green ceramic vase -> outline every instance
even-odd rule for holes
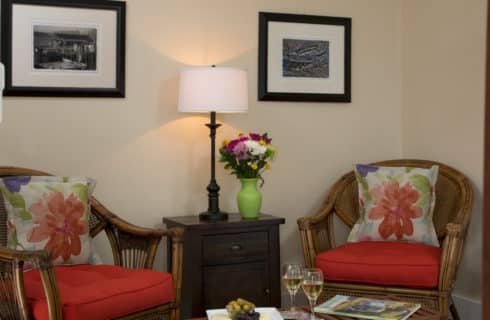
[[[260,213],[262,202],[262,195],[257,188],[257,177],[252,179],[240,179],[241,185],[241,189],[237,195],[237,201],[240,214],[243,219],[257,219]]]

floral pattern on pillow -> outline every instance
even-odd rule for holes
[[[429,169],[405,167],[384,167],[360,164],[355,166],[355,173],[358,184],[360,217],[354,226],[348,238],[348,242],[373,241],[406,241],[422,243],[435,246],[439,245],[432,219],[435,202],[435,188],[438,172],[438,167],[434,166]]]
[[[8,247],[13,249],[24,250],[46,250],[50,253],[55,264],[72,264],[89,263],[94,260],[91,241],[89,233],[88,215],[90,210],[88,200],[95,186],[95,181],[86,178],[48,177],[28,177],[19,176],[15,177],[7,177],[0,179],[0,190],[5,200],[5,205],[7,213]]]

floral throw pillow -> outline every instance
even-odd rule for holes
[[[20,250],[47,250],[51,254],[54,264],[77,264],[90,263],[97,259],[93,254],[88,222],[89,208],[88,200],[95,186],[95,181],[87,178],[50,177],[34,176],[13,176],[0,179],[0,190],[3,196],[7,214],[8,248]]]
[[[438,166],[434,166],[429,169],[406,167],[386,167],[357,164],[354,171],[358,182],[360,217],[354,226],[348,238],[348,242],[375,241],[405,241],[422,243],[434,246],[440,246],[435,230],[432,217],[436,199],[435,194],[435,186],[438,174]]]

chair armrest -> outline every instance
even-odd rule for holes
[[[112,216],[106,229],[107,235],[112,234],[112,238],[111,243],[114,242],[113,249],[115,264],[129,268],[141,268],[152,269],[158,247],[163,237],[171,237],[175,234],[171,230],[155,229],[140,227],[127,222],[116,216]]]
[[[128,232],[136,236],[151,237],[156,237],[160,238],[166,235],[168,233],[164,230],[147,228],[137,226],[130,223],[122,219],[105,207],[97,200],[93,197],[91,197],[90,202],[91,208],[92,206],[92,211],[104,221],[105,225],[102,225],[106,228],[108,223],[119,230]]]
[[[123,267],[136,269],[141,268],[152,269],[158,246],[164,236],[172,236],[173,232],[169,230],[145,228],[134,225],[122,219],[113,213],[92,197],[90,202],[92,207],[92,213],[95,213],[102,222],[99,228],[104,229],[111,244],[115,264]],[[98,233],[99,229],[94,234]]]
[[[439,290],[448,292],[451,288],[455,280],[458,268],[463,252],[463,226],[460,224],[452,223],[448,223],[446,227],[447,233],[443,241],[442,248],[441,261],[439,277]]]
[[[5,309],[9,312],[16,312],[18,309],[18,315],[11,318],[29,319],[29,308],[26,300],[23,275],[24,276],[23,268],[25,263],[31,264],[35,270],[39,271],[45,294],[48,307],[49,319],[58,320],[62,320],[62,310],[57,285],[50,255],[47,251],[20,251],[9,249],[4,247],[0,247],[0,310],[4,315]]]
[[[313,268],[316,256],[321,251],[330,249],[335,247],[333,229],[333,222],[334,202],[327,199],[320,210],[314,215],[310,217],[304,217],[297,220],[300,233],[300,237],[302,245],[303,254],[306,266]]]

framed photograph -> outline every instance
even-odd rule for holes
[[[125,2],[104,0],[2,0],[2,58],[6,71],[5,96],[57,96],[80,97],[125,97]]]
[[[259,76],[258,90],[259,100],[292,101],[345,102],[351,102],[351,18],[304,15],[273,13],[260,12],[259,17]]]

